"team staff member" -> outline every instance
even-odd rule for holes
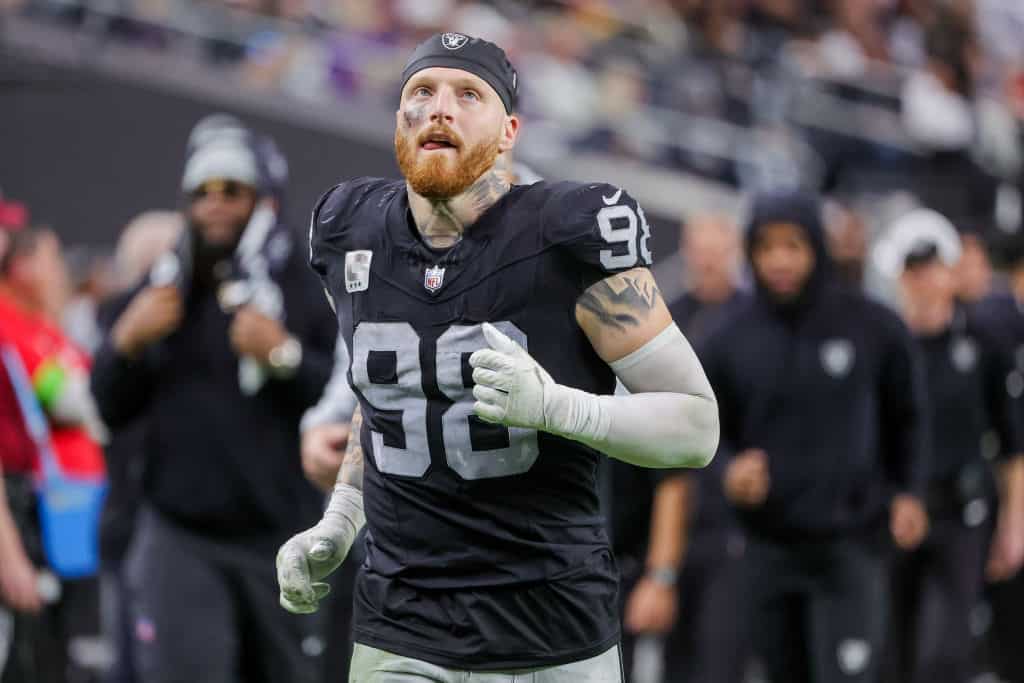
[[[1000,347],[987,322],[956,302],[955,266],[960,256],[960,239],[951,223],[935,211],[920,208],[904,216],[893,227],[895,243],[902,245],[904,269],[900,278],[903,316],[920,345],[925,362],[932,433],[926,502],[931,525],[927,540],[911,554],[900,557],[895,571],[894,632],[905,640],[893,649],[902,656],[899,678],[910,683],[963,683],[971,677],[972,638],[969,627],[970,612],[979,599],[983,584],[984,558],[990,530],[989,513],[996,501],[996,485],[982,449],[987,429],[994,429],[999,441],[1000,468],[1004,480],[1003,495],[988,563],[989,575],[1003,580],[1015,574],[1024,559],[1024,485],[1020,404],[1011,395],[1012,358]]]
[[[89,358],[68,340],[56,323],[67,294],[67,274],[58,237],[50,231],[26,227],[9,233],[6,249],[0,259],[0,346],[16,352],[32,383],[36,398],[48,417],[53,451],[65,474],[100,479],[106,471],[101,449],[93,435],[102,431],[87,391]],[[0,497],[0,607],[15,610],[13,643],[5,666],[0,665],[4,683],[61,680],[67,675],[85,675],[68,650],[69,639],[82,631],[75,624],[95,594],[95,583],[88,579],[66,582],[60,603],[45,607],[39,589],[39,568],[45,566],[36,500],[35,479],[41,468],[38,451],[25,430],[23,413],[5,368],[0,365],[0,470],[6,490]],[[88,619],[82,619],[82,626],[88,628]]]
[[[750,652],[748,635],[740,617],[744,607],[743,568],[745,541],[740,526],[723,493],[721,482],[724,468],[729,460],[727,455],[703,470],[679,473],[662,481],[655,493],[655,512],[673,509],[664,499],[682,498],[685,532],[673,536],[681,542],[682,565],[679,573],[677,619],[666,640],[665,653],[666,683],[738,683],[742,680]],[[681,243],[689,277],[687,292],[669,307],[674,319],[698,348],[717,330],[751,303],[751,296],[741,283],[742,234],[735,220],[724,215],[709,214],[696,216],[683,227]],[[658,519],[653,519],[652,532],[657,533]],[[649,565],[658,566],[657,558],[649,557]]]
[[[187,225],[177,258],[161,257],[146,282],[119,314],[97,358],[92,383],[106,423],[117,430],[143,416],[146,420],[143,504],[133,542],[125,561],[136,637],[137,678],[141,683],[263,681],[306,683],[321,680],[320,663],[301,648],[313,625],[277,610],[273,555],[283,538],[318,517],[323,498],[304,477],[298,453],[299,423],[304,410],[317,400],[329,376],[337,325],[305,260],[305,248],[290,243],[290,233],[276,221],[272,180],[263,170],[253,138],[242,128],[225,126],[219,130],[207,129],[190,151],[183,179]],[[225,310],[227,275],[243,273],[254,298],[236,310]],[[258,374],[240,372],[243,367],[258,368]]]
[[[628,469],[637,482],[619,496],[623,518],[613,539],[623,578],[623,592],[635,584],[628,594],[624,616],[624,656],[629,650],[625,644],[633,634],[665,634],[663,673],[666,683],[740,683],[750,653],[740,614],[742,603],[743,535],[721,488],[722,469],[728,458],[715,459],[706,469],[654,473],[612,461],[613,468]],[[749,303],[750,295],[741,287],[742,237],[738,224],[726,215],[697,214],[683,224],[680,233],[680,255],[684,264],[683,295],[668,306],[673,318],[695,346],[699,347],[715,330]],[[622,487],[629,479],[617,470],[612,486]],[[633,544],[634,554],[625,554],[620,537]],[[649,521],[650,535],[638,533]],[[635,551],[643,553],[636,562]]]
[[[998,335],[1001,346],[1015,359],[1015,366],[1007,386],[1014,392],[1024,392],[1024,302],[1024,240],[1015,234],[1003,247],[1003,258],[1008,268],[1009,291],[992,295],[973,307],[972,311],[987,321],[987,327]],[[1024,652],[1020,646],[1020,634],[1024,628],[1024,572],[1019,571],[1011,578],[993,575],[991,565],[986,578],[991,582],[987,590],[987,599],[993,610],[993,623],[988,635],[988,643],[994,669],[1001,679],[1012,681],[1024,680]],[[1024,544],[1024,534],[1007,538],[1019,544]],[[1000,515],[1009,513],[1001,508]]]
[[[829,261],[817,198],[796,194],[757,197],[745,241],[756,284],[756,300],[708,340],[703,357],[722,410],[723,454],[733,453],[724,475],[724,488],[748,534],[747,563],[753,644],[774,683],[865,683],[877,680],[877,656],[884,634],[886,603],[884,552],[877,540],[887,523],[898,546],[916,547],[926,532],[927,520],[920,496],[928,437],[922,368],[911,337],[897,316],[838,284]]]

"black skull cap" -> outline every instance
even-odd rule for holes
[[[518,103],[518,79],[517,72],[509,61],[504,50],[495,44],[482,39],[455,32],[446,32],[433,35],[416,48],[402,73],[401,89],[415,73],[430,67],[440,67],[460,69],[472,73],[485,81],[498,93],[508,114],[514,113]]]

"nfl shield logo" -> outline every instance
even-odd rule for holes
[[[442,35],[442,43],[445,48],[451,50],[456,50],[464,46],[469,40],[467,36],[458,33],[448,32]]]
[[[428,291],[435,292],[442,287],[445,273],[445,268],[437,266],[426,268],[424,279],[424,286]]]

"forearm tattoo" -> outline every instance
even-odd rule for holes
[[[661,297],[659,289],[649,277],[638,276],[635,271],[628,271],[598,282],[585,291],[577,301],[577,306],[590,313],[602,324],[620,331],[624,331],[642,324],[656,307]]]
[[[338,482],[352,486],[362,491],[363,487],[364,463],[364,453],[360,437],[363,420],[361,408],[357,406],[350,423],[349,434],[345,455],[343,459],[339,475]]]

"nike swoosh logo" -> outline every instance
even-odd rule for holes
[[[622,194],[622,189],[620,188],[617,192],[610,197],[607,197],[602,195],[602,199],[606,205],[610,206],[616,204],[619,200]]]

